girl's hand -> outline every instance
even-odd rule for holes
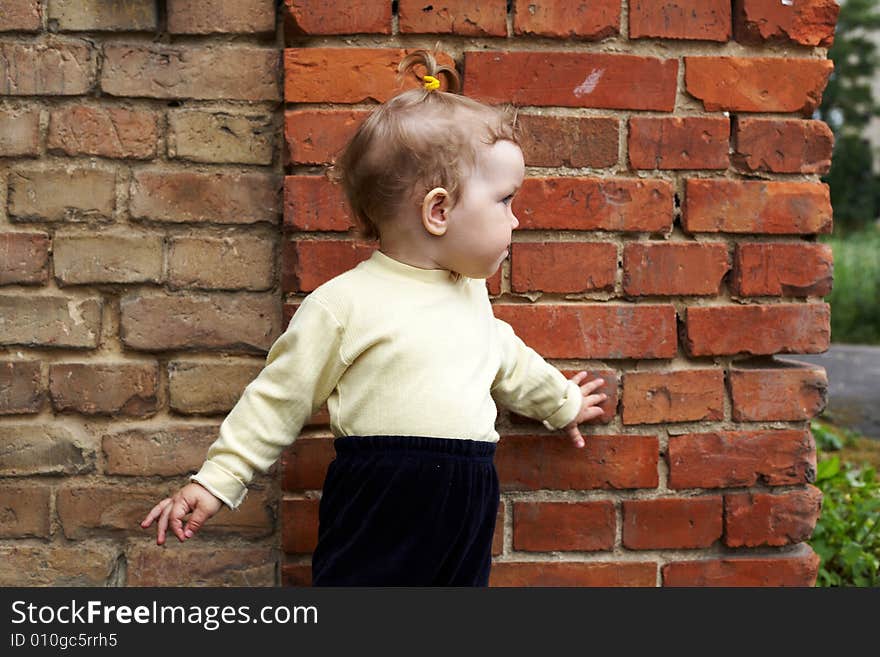
[[[597,405],[608,398],[605,393],[595,394],[589,394],[604,385],[604,380],[600,378],[594,379],[580,386],[580,382],[586,377],[586,372],[580,371],[569,379],[578,383],[583,395],[581,410],[573,421],[562,429],[571,439],[576,447],[581,448],[585,447],[585,441],[579,430],[578,425],[583,422],[603,415],[604,411]]]
[[[157,544],[162,545],[165,540],[165,535],[170,521],[171,528],[177,536],[181,542],[195,535],[205,522],[222,508],[223,502],[200,484],[193,482],[183,487],[171,497],[163,499],[152,509],[141,523],[142,528],[148,528],[158,517],[157,530]],[[192,512],[184,531],[182,522],[185,515]]]

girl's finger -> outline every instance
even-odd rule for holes
[[[168,524],[168,519],[173,505],[169,503],[165,507],[159,519],[158,528],[158,536],[157,543],[161,546],[164,542]]]
[[[152,523],[155,518],[163,511],[168,502],[170,502],[170,498],[165,499],[156,504],[141,523],[142,527],[149,527]]]

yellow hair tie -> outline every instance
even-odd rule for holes
[[[422,79],[424,83],[424,88],[428,90],[434,90],[440,88],[440,83],[439,79],[433,76],[429,75],[425,75]]]

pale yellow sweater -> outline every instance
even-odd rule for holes
[[[271,345],[264,368],[246,388],[219,428],[219,437],[208,449],[206,461],[192,478],[233,509],[240,505],[256,472],[265,473],[300,432],[304,423],[327,401],[333,436],[400,435],[458,438],[497,442],[495,401],[523,415],[542,421],[548,429],[561,429],[575,418],[583,402],[580,388],[520,340],[509,325],[493,316],[484,278],[452,281],[447,270],[421,269],[393,259],[378,250],[354,268],[322,284],[304,299],[283,334]]]

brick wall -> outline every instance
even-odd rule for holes
[[[491,585],[811,585],[819,559],[806,544],[821,504],[809,420],[825,406],[826,372],[777,360],[773,354],[822,352],[828,348],[831,252],[815,238],[833,227],[828,190],[818,177],[828,169],[833,139],[826,125],[810,119],[832,68],[827,56],[836,18],[834,0],[794,0],[793,5],[758,0],[606,0],[588,3],[491,1],[477,3],[325,2],[268,0],[160,0],[112,4],[88,0],[6,0],[0,26],[0,585],[308,585],[322,478],[333,453],[325,407],[270,472],[256,480],[241,512],[220,511],[194,542],[159,545],[137,524],[154,502],[178,488],[199,465],[221,422],[306,293],[367,257],[376,244],[353,241],[342,197],[320,174],[372,106],[394,94],[394,67],[405,52],[437,42],[462,73],[467,96],[520,105],[528,179],[513,206],[520,220],[510,259],[487,284],[498,315],[568,376],[581,369],[607,380],[606,416],[583,427],[588,447],[579,451],[526,418],[501,411],[496,461],[503,488]]]

